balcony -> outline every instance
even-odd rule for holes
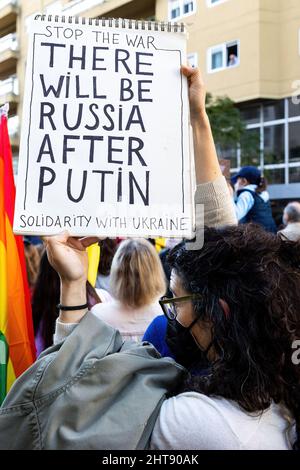
[[[63,14],[67,15],[74,16],[80,15],[85,12],[96,6],[100,6],[101,4],[105,2],[106,4],[105,0],[74,0],[69,2],[64,6],[63,10]]]
[[[64,4],[62,13],[67,16],[71,15],[74,16],[80,15],[80,16],[96,18],[100,17],[127,18],[138,19],[147,19],[155,15],[155,0],[143,0],[142,2],[139,0],[74,0]]]
[[[9,75],[13,74],[16,70],[17,61],[18,57],[18,44],[17,37],[16,33],[12,33],[5,36],[0,39],[0,80],[5,78]]]
[[[17,15],[18,11],[18,1],[16,0],[0,0],[0,31],[3,31],[10,27],[12,24],[16,24]]]
[[[16,113],[17,107],[17,105],[19,100],[18,81],[16,76],[12,76],[6,80],[0,81],[0,106],[1,106],[6,103],[9,103],[10,109],[10,113],[12,114]]]

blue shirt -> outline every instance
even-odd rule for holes
[[[239,195],[235,203],[236,216],[237,216],[238,221],[239,221],[245,217],[252,208],[253,207],[255,202],[254,198],[251,194],[251,193],[247,191]],[[262,201],[266,202],[269,200],[269,195],[267,191],[264,191],[258,195],[264,200]],[[254,193],[258,185],[250,184],[240,189],[246,189],[253,192]]]
[[[167,327],[167,320],[165,315],[160,315],[155,318],[148,327],[144,335],[142,340],[151,343],[155,347],[162,357],[170,357],[176,360],[174,354],[172,354],[165,340]],[[189,370],[192,375],[202,375],[207,373],[207,369],[198,368],[196,365]]]
[[[165,315],[158,316],[151,322],[143,336],[143,341],[147,341],[153,345],[161,355],[163,357],[169,357],[174,358],[174,356],[169,349],[165,340],[167,327],[167,320]]]

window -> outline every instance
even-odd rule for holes
[[[211,70],[217,70],[223,68],[224,68],[224,61],[223,48],[221,49],[216,49],[211,52]]]
[[[297,98],[294,97],[289,99],[289,117],[300,117],[300,108],[299,97]]]
[[[284,168],[279,168],[281,169],[264,169],[264,176],[269,184],[284,184],[285,182],[285,172]]]
[[[187,57],[189,65],[192,67],[197,67],[198,65],[198,57],[197,53],[189,53]]]
[[[196,1],[194,0],[169,0],[169,18],[170,20],[174,20],[183,17],[183,16],[187,16],[195,13],[196,9]]]
[[[226,46],[226,62],[228,67],[230,67],[238,65],[238,46],[237,42],[232,42],[234,43],[228,43]]]
[[[284,124],[275,125],[264,127],[264,164],[275,164],[284,163],[285,159],[284,134]]]
[[[289,182],[292,183],[299,183],[300,181],[300,167],[291,167],[293,168],[289,168]]]
[[[180,8],[178,7],[174,8],[173,8],[171,12],[171,19],[175,19],[181,16],[180,13]]]
[[[246,108],[241,108],[240,111],[242,119],[244,120],[246,124],[255,124],[260,122],[260,106],[258,105],[254,105]]]
[[[174,0],[170,2],[170,13],[169,18],[172,20],[177,18],[181,16],[181,11],[180,2],[181,4],[180,0]]]
[[[239,65],[239,41],[233,41],[213,47],[208,50],[208,72],[210,73],[228,68],[235,67]]]
[[[255,133],[259,133],[261,137],[260,162],[259,166],[263,167],[270,184],[279,184],[300,183],[300,105],[293,98],[289,97],[281,100],[262,100],[259,102],[240,104],[239,108],[247,129],[247,137],[249,132]],[[247,146],[250,150],[249,155],[245,155],[241,147],[241,161],[238,161],[238,167],[248,164],[255,164],[255,154],[252,150],[253,146],[252,142]]]
[[[254,129],[248,129],[241,143],[241,166],[249,166],[247,165],[260,166],[260,131],[259,127]]]
[[[298,122],[289,123],[289,161],[292,162],[299,162],[300,165],[300,121]]]
[[[213,7],[225,2],[226,1],[228,0],[207,0],[207,6],[209,7]]]
[[[263,117],[265,122],[284,118],[284,100],[276,100],[268,102],[264,105]]]
[[[194,5],[193,1],[185,1],[183,4],[183,13],[186,14],[193,13],[194,9]]]

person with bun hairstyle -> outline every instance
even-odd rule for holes
[[[277,231],[276,225],[272,216],[269,193],[266,191],[267,184],[265,179],[257,168],[253,166],[244,166],[231,180],[235,187],[237,198],[235,204],[237,217],[240,224],[254,222],[262,226],[269,232],[276,233]]]

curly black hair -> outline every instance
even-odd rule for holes
[[[202,300],[194,302],[194,312],[200,318],[211,321],[213,325],[213,340],[218,359],[214,362],[208,375],[200,376],[188,376],[183,385],[181,391],[193,390],[209,395],[216,395],[233,400],[248,412],[261,412],[269,407],[272,402],[284,404],[293,414],[296,422],[297,439],[294,445],[295,450],[300,448],[300,367],[292,363],[292,343],[300,337],[300,243],[290,242],[267,232],[254,223],[220,229],[204,228],[204,245],[201,250],[189,251],[184,247],[175,247],[168,257],[168,262],[178,275],[185,290],[191,293],[202,293]],[[230,310],[229,318],[225,315],[218,299],[225,299]]]

